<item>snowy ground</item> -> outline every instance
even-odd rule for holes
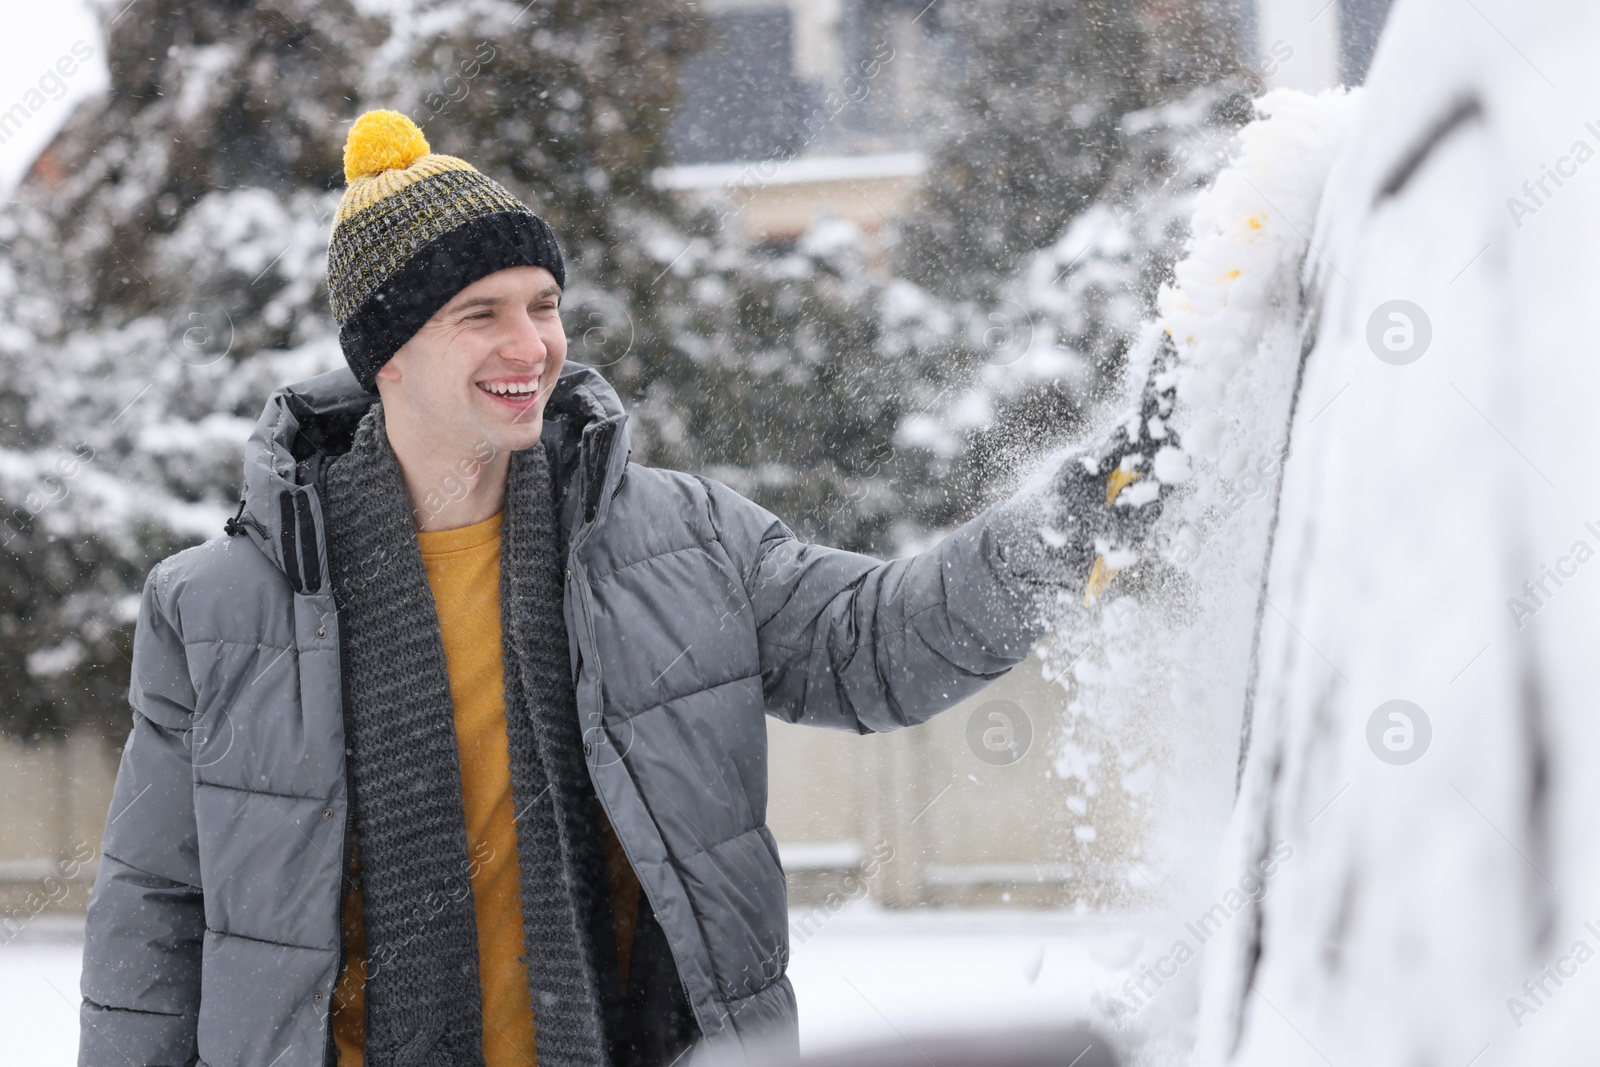
[[[802,1049],[809,1052],[855,1044],[891,1043],[906,1035],[962,1029],[1014,1029],[1026,1026],[1056,1026],[1091,1015],[1093,996],[1124,977],[1119,968],[1133,957],[1141,939],[1106,922],[1050,914],[963,912],[900,914],[866,908],[842,912],[802,945],[797,936],[789,972],[799,1001]]]
[[[961,1029],[1056,1025],[1089,1014],[1092,995],[1123,978],[1118,966],[1135,954],[1136,941],[1105,922],[1050,914],[961,912],[905,916],[859,906],[839,912],[803,943],[797,934],[790,971],[800,1005],[802,1046],[809,1052],[857,1044],[890,1043],[906,1036]],[[15,941],[0,949],[0,1034],[5,1035],[0,1060],[37,1067],[71,1067],[76,1060],[78,984],[81,945],[76,924],[40,919]]]
[[[49,1067],[72,1067],[76,1062],[78,1018],[77,1012],[81,946],[74,924],[61,924],[42,917],[35,919],[25,933],[0,949],[0,1034],[4,1035],[3,1058],[8,1062]]]

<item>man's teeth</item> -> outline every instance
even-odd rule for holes
[[[487,383],[482,386],[486,390],[498,395],[518,397],[531,395],[537,390],[537,382],[503,382],[501,383]]]

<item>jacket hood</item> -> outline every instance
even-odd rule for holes
[[[363,389],[350,369],[344,367],[279,388],[270,396],[246,444],[241,512],[227,532],[247,534],[273,563],[288,575],[297,593],[325,592],[329,584],[320,494],[324,465],[349,449],[357,424],[379,398]],[[597,519],[621,477],[628,453],[626,415],[615,389],[593,368],[570,360],[564,365],[545,411],[542,443],[552,451],[552,474],[563,491],[575,473],[581,477],[585,492],[564,503],[561,518],[569,535],[573,532],[581,504],[583,522]]]

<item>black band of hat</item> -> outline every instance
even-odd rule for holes
[[[565,287],[564,261],[553,232],[544,220],[528,211],[505,211],[482,215],[434,239],[415,253],[359,306],[340,330],[339,339],[344,356],[364,388],[372,393],[378,370],[439,310],[465,287],[497,271],[517,266],[534,266],[548,268],[559,286]]]

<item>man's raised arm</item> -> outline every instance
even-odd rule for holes
[[[1049,627],[1064,599],[1075,603],[1102,591],[1120,562],[1140,545],[1159,510],[1163,487],[1153,476],[1155,451],[1176,443],[1161,422],[1171,396],[1157,391],[1153,372],[1137,412],[1092,444],[1061,458],[1043,484],[1030,487],[972,519],[926,552],[889,562],[801,541],[773,514],[709,479],[713,524],[742,572],[754,611],[768,713],[792,721],[871,733],[919,723],[980,690],[1022,660]]]

